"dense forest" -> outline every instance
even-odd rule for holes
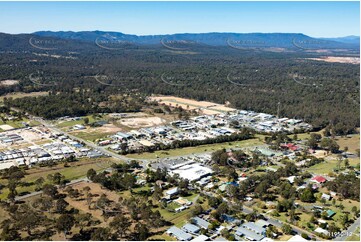
[[[32,35],[19,35],[15,36],[1,34],[0,39],[0,80],[19,80],[19,84],[0,87],[0,95],[13,92],[47,91],[51,95],[43,97],[30,97],[6,101],[7,105],[20,108],[28,112],[48,118],[53,118],[65,115],[77,116],[89,113],[102,112],[133,111],[139,110],[146,95],[158,94],[178,96],[221,103],[229,102],[232,107],[276,114],[279,105],[280,116],[303,119],[318,128],[328,127],[338,134],[354,133],[359,124],[359,65],[352,64],[323,62],[310,59],[325,56],[358,56],[358,50],[350,50],[338,51],[328,50],[327,54],[302,50],[295,48],[277,50],[257,48],[237,49],[226,46],[213,46],[201,45],[188,50],[171,50],[159,45],[125,45],[120,49],[103,49],[93,43],[67,40],[58,40],[56,48],[49,50],[35,48],[28,43]],[[132,102],[127,98],[115,101],[110,98],[115,95],[130,95]]]

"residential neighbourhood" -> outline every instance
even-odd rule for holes
[[[182,215],[183,219],[171,226],[164,227],[163,234],[181,241],[210,241],[226,240],[271,241],[282,240],[295,241],[315,239],[336,239],[343,229],[347,229],[359,215],[359,202],[349,200],[352,194],[340,194],[340,190],[331,183],[337,180],[339,175],[352,175],[359,180],[359,173],[349,164],[342,166],[347,157],[352,157],[352,151],[341,157],[334,156],[329,147],[322,147],[321,135],[308,133],[308,138],[297,138],[312,130],[311,126],[301,121],[283,118],[279,119],[271,115],[254,113],[249,111],[238,111],[231,113],[197,116],[184,120],[173,121],[168,124],[124,132],[117,132],[106,139],[95,142],[89,142],[73,135],[74,131],[87,129],[82,117],[73,118],[65,117],[59,120],[76,124],[69,130],[59,129],[42,119],[36,119],[41,125],[8,130],[0,133],[1,148],[0,159],[2,169],[6,170],[14,166],[29,168],[79,160],[113,157],[131,165],[131,169],[134,179],[130,186],[149,195],[154,204],[158,204],[160,214],[171,218]],[[202,140],[228,136],[243,132],[244,127],[253,130],[262,142],[249,146],[237,146],[174,157],[132,160],[120,154],[131,153],[136,150],[140,154],[147,151],[143,147],[158,144],[168,145],[181,140]],[[88,182],[100,183],[113,192],[107,181],[117,174],[125,174],[123,166],[113,163],[98,166],[96,175],[88,176]],[[321,165],[331,159],[338,159],[338,165],[328,173],[319,173],[311,167]],[[278,179],[266,184],[267,176],[274,176]],[[125,152],[121,153],[116,147],[122,147]],[[100,179],[102,173],[107,175]]]

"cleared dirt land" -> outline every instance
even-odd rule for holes
[[[6,97],[8,98],[10,97],[14,99],[17,98],[28,97],[41,96],[48,95],[48,92],[33,92],[29,93],[13,93],[2,96],[0,96],[0,101],[4,101],[2,100]]]
[[[165,123],[165,120],[158,117],[139,117],[135,118],[128,118],[122,119],[118,121],[119,124],[133,128],[151,127],[154,126],[160,125]]]
[[[326,57],[316,58],[306,58],[312,60],[328,62],[333,63],[343,63],[356,64],[360,64],[360,58],[356,57],[340,57],[328,56],[324,56]]]
[[[17,80],[3,80],[1,81],[0,82],[0,86],[9,86],[16,85],[20,82]]]
[[[205,114],[216,114],[225,112],[230,111],[234,111],[235,109],[227,107],[228,106],[220,104],[204,101],[198,101],[190,99],[183,98],[172,96],[154,96],[149,98],[153,101],[156,101],[162,104],[174,107],[179,106],[187,110],[192,110],[199,109]]]
[[[120,131],[124,131],[124,129],[116,126],[113,124],[106,124],[101,127],[87,127],[86,129],[78,131],[74,131],[70,132],[69,133],[75,136],[89,141],[94,141],[103,138],[107,137],[107,136],[115,134],[115,133]]]

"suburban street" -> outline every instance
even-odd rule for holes
[[[340,235],[333,239],[335,241],[345,241],[347,237],[351,236],[356,230],[359,226],[360,228],[360,216],[351,226],[350,225],[346,231],[342,231],[342,233]]]
[[[116,159],[118,159],[126,162],[132,160],[126,157],[112,152],[108,150],[93,143],[80,138],[63,131],[60,129],[49,123],[43,119],[39,117],[33,117],[33,119],[39,122],[47,128],[48,128],[62,134],[71,138],[72,139],[85,144],[86,145],[92,148],[100,151]],[[134,160],[138,160],[136,159],[131,159]]]
[[[309,237],[314,238],[318,239],[316,240],[321,240],[321,238],[320,238],[306,230],[299,228],[291,224],[287,223],[288,224],[292,227],[293,231],[300,235],[303,233],[306,233]],[[267,221],[274,226],[279,228],[281,229],[284,222],[281,221],[271,217],[264,213],[260,213],[266,218],[267,218]],[[252,213],[254,211],[250,208],[245,206],[243,206],[243,212],[246,214]]]

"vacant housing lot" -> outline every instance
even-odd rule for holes
[[[48,95],[48,92],[39,92],[23,93],[19,92],[17,93],[13,93],[2,96],[0,96],[0,101],[4,101],[3,100],[6,96],[6,98],[10,98],[10,97],[14,99],[17,98],[30,97],[41,96]]]
[[[149,98],[152,99],[150,100],[157,101],[161,104],[163,104],[175,107],[176,106],[180,106],[186,110],[190,110],[201,109],[204,114],[212,115],[213,114],[218,114],[224,112],[230,111],[234,111],[235,109],[227,107],[226,105],[203,101],[198,101],[190,99],[176,97],[174,96],[154,96]]]
[[[160,125],[166,122],[162,119],[158,117],[136,117],[134,118],[123,118],[118,121],[119,124],[132,128],[136,128],[149,127]]]
[[[328,56],[324,56],[326,57],[318,58],[307,58],[309,59],[319,61],[321,61],[333,63],[341,63],[356,64],[360,64],[360,58],[356,57],[342,57]]]

